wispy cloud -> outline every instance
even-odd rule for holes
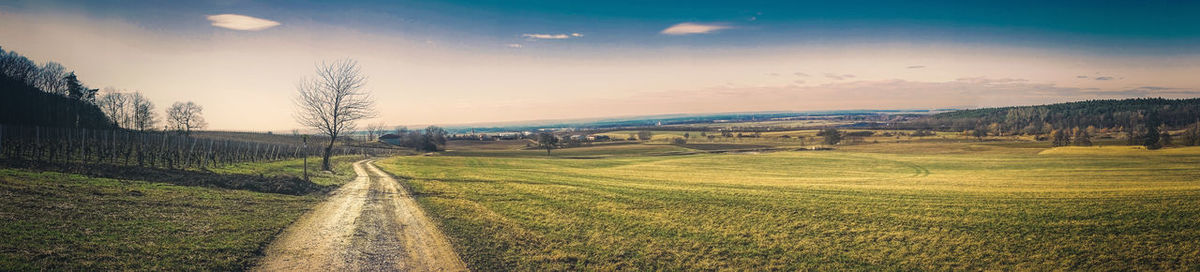
[[[1115,78],[1111,76],[1100,76],[1093,79],[1098,80],[1104,81],[1111,80],[1112,80]]]
[[[913,66],[908,66],[905,68],[910,69],[919,69],[926,68],[926,66],[922,65],[911,65]]]
[[[513,43],[505,45],[510,48],[521,48],[524,46],[521,44],[516,43]]]
[[[795,72],[794,75],[801,77],[809,77],[810,75],[806,73],[800,72]]]
[[[214,26],[229,29],[245,31],[258,31],[281,25],[280,23],[275,21],[238,14],[220,14],[218,15],[210,15],[206,17],[210,22],[212,26]]]
[[[521,36],[525,38],[534,40],[541,39],[554,39],[552,40],[564,39],[577,38],[585,36],[579,33],[561,34],[540,34],[532,33],[530,34],[522,34]]]
[[[1089,78],[1089,76],[1083,75],[1078,75],[1077,78],[1084,79]]]
[[[703,34],[711,33],[716,31],[733,28],[729,26],[720,24],[710,24],[688,23],[680,23],[669,27],[661,31],[660,34],[671,35],[680,35]]]
[[[841,80],[849,78],[853,78],[857,76],[850,74],[841,74],[841,75],[830,73],[825,73],[824,76],[831,79],[837,80]]]

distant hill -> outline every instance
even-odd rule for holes
[[[1147,122],[1163,124],[1175,128],[1194,123],[1200,116],[1200,98],[1184,99],[1137,98],[1117,100],[1093,100],[1045,105],[1004,107],[964,110],[934,114],[911,122],[905,126],[946,130],[961,130],[972,129],[995,124],[1006,132],[1049,133],[1042,131],[1048,125],[1056,129],[1094,126],[1098,128],[1118,128],[1143,125]]]
[[[502,123],[454,125],[445,128],[452,133],[479,132],[526,131],[548,128],[603,129],[643,127],[662,125],[671,125],[722,122],[764,121],[781,118],[827,116],[842,116],[892,114],[930,114],[939,110],[841,110],[831,111],[779,112],[781,111],[718,113],[653,115],[587,119],[527,121]]]

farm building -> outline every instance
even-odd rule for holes
[[[379,137],[379,141],[389,144],[396,145],[400,145],[401,143],[402,136],[400,135],[390,133]]]

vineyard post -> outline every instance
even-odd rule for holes
[[[207,154],[204,159],[203,164],[206,168],[210,163],[215,163],[215,157],[213,157],[213,140],[209,138],[208,150]]]
[[[118,146],[117,135],[117,130],[110,130],[111,149],[110,156],[111,154],[110,162],[116,165],[116,161],[119,156],[118,155],[118,149],[117,144]]]
[[[306,182],[309,181],[307,167],[308,169],[307,159],[308,155],[307,154],[307,145],[308,135],[303,135],[302,138],[303,145],[303,149],[305,150],[304,154],[302,154],[303,158],[304,170],[304,179]]]
[[[192,163],[194,158],[196,157],[195,150],[197,139],[191,138],[192,137],[188,137],[184,139],[190,139],[192,142],[191,146],[189,149],[187,157],[187,162],[184,167],[188,164]]]

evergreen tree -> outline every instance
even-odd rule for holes
[[[66,85],[68,96],[69,97],[76,100],[82,100],[86,88],[77,78],[77,77],[73,71],[67,74],[64,78]]]
[[[1159,124],[1159,120],[1157,118],[1157,113],[1151,112],[1146,115],[1144,125],[1146,128],[1146,132],[1143,138],[1143,145],[1148,149],[1158,149],[1162,147],[1160,142],[1160,138],[1161,134],[1158,129]]]

